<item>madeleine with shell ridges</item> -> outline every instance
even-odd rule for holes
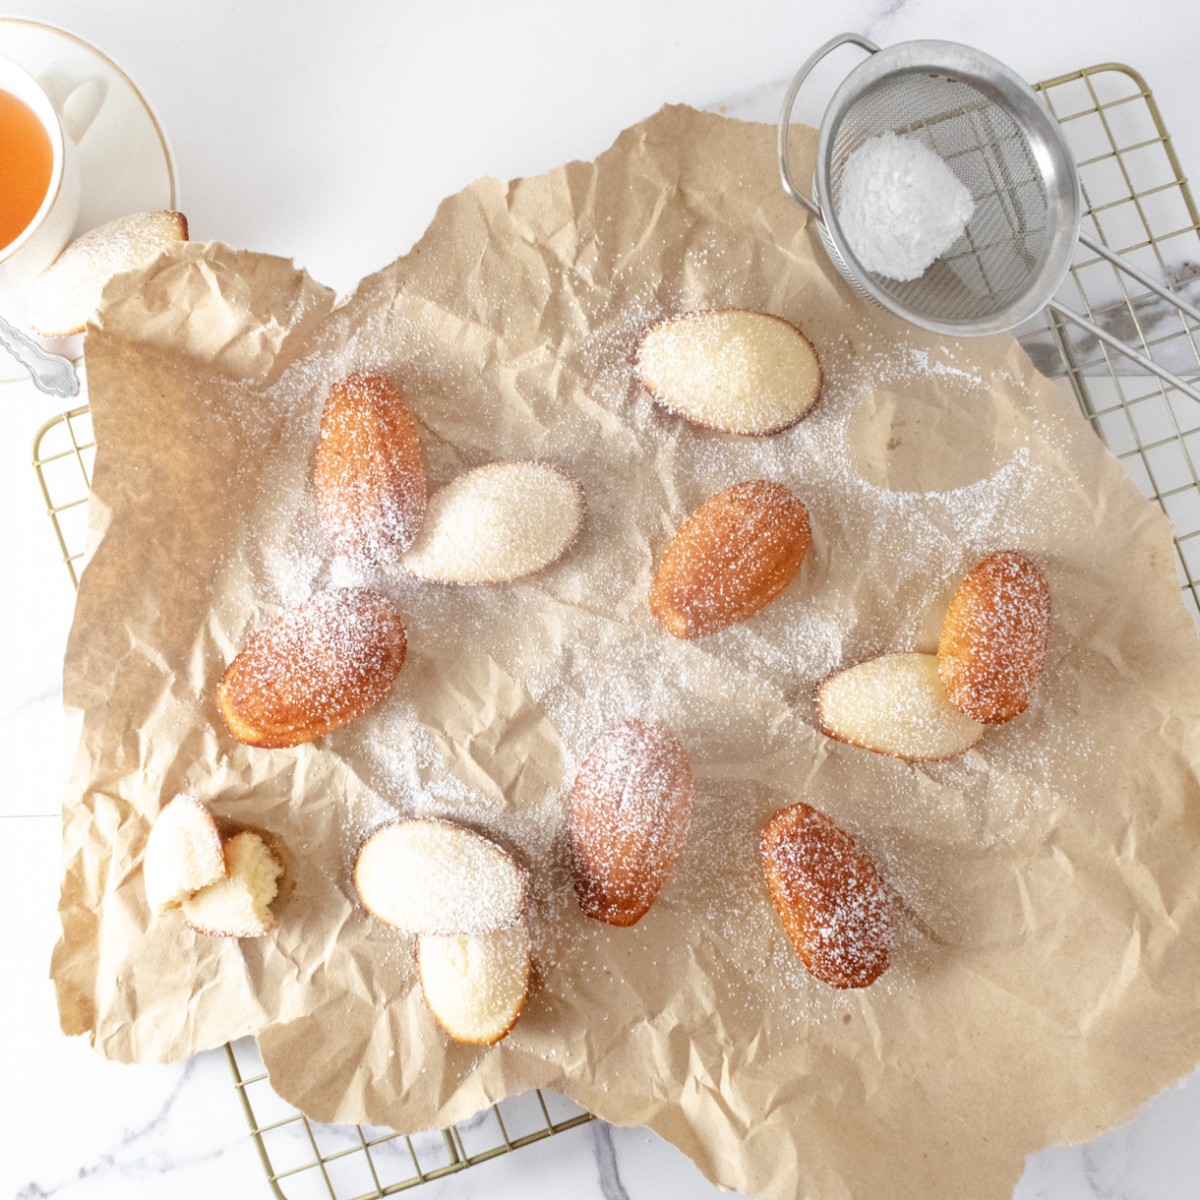
[[[148,904],[153,912],[160,913],[178,906],[200,889],[227,876],[227,866],[221,837],[212,813],[204,803],[190,794],[180,793],[163,807],[150,830],[143,857],[143,880]]]
[[[823,374],[816,351],[807,337],[786,319],[766,313],[730,308],[689,311],[654,324],[642,336],[635,358],[637,377],[654,400],[696,425],[726,433],[765,436],[785,431],[808,415],[819,400]]]
[[[859,988],[871,985],[889,966],[892,937],[891,897],[872,860],[827,815],[802,802],[776,812],[762,831],[759,850],[770,896],[786,932],[802,961],[815,977],[835,988]]]
[[[912,761],[939,761],[957,757],[972,747],[984,733],[984,726],[963,714],[948,698],[939,676],[937,655],[906,652],[883,655],[854,665],[830,675],[818,685],[815,696],[820,729],[826,736],[873,752]]]
[[[412,818],[390,822],[369,835],[358,850],[353,873],[356,890],[366,910],[386,924],[410,934],[446,936],[479,935],[507,927],[522,918],[527,892],[527,874],[511,855],[494,841],[464,826],[440,819]]]
[[[413,575],[435,582],[462,584],[489,584],[506,583],[539,572],[562,558],[578,534],[584,515],[583,494],[579,484],[557,468],[538,462],[494,462],[462,474],[432,495],[418,537],[401,562]]]
[[[514,1027],[525,1004],[531,973],[529,937],[524,919],[504,928],[475,935],[423,935],[418,938],[417,955],[419,976],[424,1000],[442,1029],[456,1042],[478,1045],[492,1045],[503,1039]]]
[[[1050,594],[1044,575],[1037,565],[1016,551],[1008,550],[990,554],[966,575],[948,606],[938,646],[939,672],[950,699],[968,716],[987,725],[1007,722],[1027,709],[1044,667],[1050,622]]]
[[[630,719],[606,730],[597,740],[582,763],[568,799],[568,830],[574,887],[581,909],[590,917],[618,926],[632,926],[648,911],[672,873],[684,847],[691,816],[692,781],[689,759],[673,732],[663,726]]]
[[[712,496],[683,523],[664,550],[649,593],[650,610],[673,636],[683,639],[705,636],[750,618],[777,597],[795,577],[812,542],[807,508],[790,490],[778,482],[756,479],[736,484]]]
[[[407,639],[399,615],[385,598],[367,588],[345,588],[323,591],[284,611],[276,620],[252,637],[227,668],[217,688],[217,706],[231,733],[239,740],[255,747],[286,748],[309,742],[348,723],[378,704],[386,695],[404,663]]]
[[[276,927],[277,921],[270,907],[278,892],[278,880],[283,872],[281,865],[259,834],[248,830],[237,834],[224,845],[229,870],[227,876],[199,890],[182,903],[183,916],[188,925],[197,932],[213,936],[242,937],[262,937]]]
[[[330,387],[323,410],[313,470],[313,490],[319,514],[328,537],[340,553],[369,564],[388,562],[409,548],[416,537],[426,510],[426,483],[417,428],[399,390],[386,375],[356,371]]]

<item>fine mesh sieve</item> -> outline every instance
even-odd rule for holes
[[[1200,392],[1112,334],[1054,300],[1080,241],[1199,323],[1200,312],[1097,241],[1081,233],[1082,200],[1074,162],[1060,127],[1032,90],[1004,64],[970,47],[943,41],[913,41],[882,49],[856,34],[842,34],[819,48],[798,71],[785,97],[779,132],[780,174],[786,192],[816,217],[818,232],[834,265],[858,291],[898,316],[926,329],[954,336],[977,336],[1009,331],[1048,307],[1200,402]],[[837,221],[847,158],[869,139],[886,133],[918,139],[939,156],[971,193],[975,207],[969,223],[950,249],[919,277],[903,283],[863,268]],[[797,187],[790,170],[788,131],[796,96],[816,64],[844,43],[855,45],[869,53],[835,90],[821,124],[811,197]]]

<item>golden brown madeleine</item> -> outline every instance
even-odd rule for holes
[[[399,391],[385,375],[353,373],[330,389],[324,406],[313,472],[314,493],[323,526],[338,552],[372,563],[395,559],[414,542],[426,510],[426,484],[417,427]]]
[[[291,747],[308,742],[350,722],[383,699],[404,663],[407,639],[399,615],[385,598],[367,588],[344,588],[319,593],[282,613],[273,623],[252,638],[228,666],[217,688],[217,705],[233,736],[250,745],[271,748]]]
[[[618,926],[632,926],[647,912],[671,874],[684,845],[690,821],[692,788],[690,764],[683,748],[669,728],[630,719],[605,731],[592,747],[579,770],[568,801],[568,828],[574,885],[581,908],[588,916]]]
[[[892,932],[891,902],[886,886],[869,857],[829,817],[806,804],[799,803],[776,812],[763,830],[759,848],[770,895],[786,932],[807,969],[819,980],[838,988],[868,987],[888,968]]]
[[[999,725],[1026,710],[1044,667],[1050,620],[1050,595],[1044,575],[1036,565],[1017,552],[1009,550],[991,554],[968,573],[952,599],[944,620],[938,647],[939,671],[946,692],[957,707],[977,722]]]
[[[650,609],[674,637],[693,638],[712,633],[751,617],[780,594],[796,575],[812,541],[807,510],[801,501],[784,485],[766,480],[752,480],[733,485],[711,497],[685,521],[665,549],[650,590]]]

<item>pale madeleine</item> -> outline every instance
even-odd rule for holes
[[[530,974],[529,934],[523,921],[502,929],[472,936],[421,936],[418,940],[418,964],[422,991],[429,1009],[449,1036],[458,1042],[487,1045],[500,1041],[513,1028],[524,1005]]]
[[[164,211],[128,214],[83,234],[69,245],[49,268],[31,285],[28,304],[29,322],[38,332],[47,336],[64,336],[82,332],[98,307],[106,283],[117,274],[146,266],[171,247],[188,239],[188,223],[182,213]]]
[[[370,835],[360,847],[354,868],[354,881],[363,905],[379,920],[411,934],[455,935],[484,933],[513,924],[522,914],[526,890],[526,873],[507,852],[491,840],[463,826],[434,819],[408,819],[385,825]]]
[[[160,913],[177,906],[201,888],[225,877],[227,868],[225,854],[217,826],[207,806],[193,795],[180,794],[163,807],[150,830],[143,858],[143,879],[147,900],[152,911]]]
[[[637,352],[636,367],[639,379],[655,400],[696,424],[724,432],[749,435],[766,435],[780,432],[807,416],[819,398],[822,381],[820,361],[810,341],[791,323],[771,314],[735,309],[691,311],[656,324],[645,331]]]
[[[578,484],[555,468],[534,462],[497,462],[472,470],[456,478],[431,496],[420,531],[401,563],[415,576],[436,582],[469,584],[502,583],[535,573],[561,558],[576,536],[583,518],[583,496]]]
[[[832,675],[818,687],[816,698],[821,730],[828,736],[872,751],[912,761],[948,759],[960,755],[973,746],[985,730],[983,725],[966,716],[951,702],[940,679],[937,655],[921,653],[892,653],[863,662]]]

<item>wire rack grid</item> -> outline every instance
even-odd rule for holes
[[[375,1200],[460,1171],[590,1121],[590,1115],[559,1096],[538,1091],[504,1101],[455,1126],[411,1137],[368,1125],[331,1126],[315,1123],[274,1094],[253,1041],[247,1038],[225,1048],[235,1087],[272,1192],[285,1200]],[[1142,76],[1124,65],[1104,63],[1035,85],[1065,130],[1080,171],[1088,225],[1096,237],[1194,302],[1200,299],[1200,216],[1156,103]],[[1021,342],[1044,374],[1068,378],[1084,415],[1145,495],[1160,505],[1174,524],[1178,575],[1185,602],[1200,626],[1200,406],[1150,376],[1130,374],[1122,357],[1046,312],[1018,331]],[[1139,292],[1107,262],[1081,250],[1058,297],[1185,378],[1200,370],[1200,331],[1152,294]],[[95,446],[88,407],[79,407],[51,419],[35,436],[34,466],[71,581],[77,585],[87,550],[87,508]]]

